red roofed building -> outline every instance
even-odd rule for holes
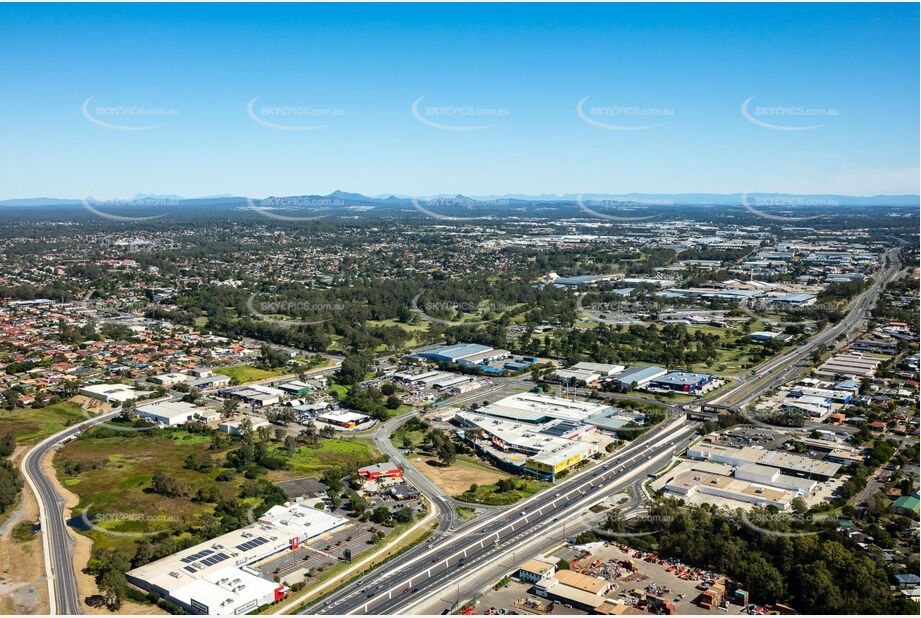
[[[386,462],[364,467],[359,469],[357,473],[360,478],[365,478],[369,480],[373,480],[379,478],[402,478],[403,472],[401,468],[392,462]]]

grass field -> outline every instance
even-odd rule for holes
[[[551,485],[547,483],[525,479],[516,479],[516,489],[509,491],[500,491],[496,485],[479,485],[475,492],[466,491],[456,496],[456,499],[467,502],[491,505],[508,505],[533,495]]]
[[[327,391],[330,395],[332,395],[335,399],[340,400],[347,394],[348,390],[346,386],[334,383],[333,383],[328,386]]]
[[[177,430],[134,433],[116,436],[94,437],[90,434],[63,447],[54,460],[58,476],[67,488],[79,496],[80,502],[73,512],[77,517],[86,510],[97,517],[95,524],[100,528],[118,533],[148,533],[171,530],[192,522],[202,515],[213,512],[214,505],[181,498],[173,498],[149,492],[151,481],[155,471],[161,471],[178,480],[186,483],[194,490],[212,484],[227,498],[238,496],[242,475],[229,482],[216,482],[215,477],[223,470],[218,466],[229,449],[210,451],[208,437]],[[122,549],[131,553],[139,536],[112,534],[97,530],[84,531],[100,547]],[[200,455],[208,451],[216,465],[208,472],[196,472],[182,467],[188,454]],[[69,466],[81,464],[96,468],[68,474]]]
[[[34,444],[45,438],[58,432],[70,425],[88,419],[86,413],[77,405],[71,402],[62,402],[36,409],[18,409],[11,411],[0,411],[0,435],[13,434],[18,444]]]
[[[425,434],[422,430],[406,431],[396,430],[391,437],[391,441],[393,445],[399,448],[406,448],[405,438],[408,437],[411,444],[410,448],[415,448],[424,441]]]
[[[299,478],[307,476],[319,477],[330,467],[335,466],[344,467],[359,467],[382,461],[382,457],[370,440],[338,438],[322,439],[318,447],[300,446],[295,454],[289,457],[281,453],[284,448],[276,447],[275,452],[289,459],[289,469],[270,472],[268,478],[274,481],[286,480],[290,478]]]
[[[235,378],[240,384],[244,383],[268,379],[281,375],[287,372],[288,368],[280,368],[272,370],[266,370],[254,367],[250,365],[237,365],[235,366],[223,367],[215,369],[215,373],[225,375],[233,379]]]
[[[371,327],[387,327],[396,326],[408,332],[423,332],[428,330],[430,322],[425,321],[420,321],[415,324],[406,324],[394,318],[386,320],[367,320],[366,324]]]

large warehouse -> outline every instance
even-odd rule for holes
[[[430,349],[418,351],[407,357],[419,360],[426,360],[438,363],[452,363],[470,366],[484,364],[507,357],[510,353],[505,350],[497,350],[485,345],[468,343],[458,343],[458,344],[439,346]]]
[[[737,467],[753,464],[775,468],[786,474],[821,481],[826,481],[834,476],[842,465],[829,461],[821,461],[793,453],[757,448],[748,446],[739,448],[704,442],[687,449],[687,456],[694,459],[724,463]]]
[[[193,420],[200,420],[204,422],[212,422],[220,419],[220,413],[215,410],[181,401],[162,401],[155,403],[139,406],[137,410],[140,417],[162,425],[175,426],[182,425]]]
[[[493,403],[478,409],[477,413],[519,422],[534,424],[542,424],[554,420],[564,420],[578,422],[583,422],[590,417],[610,409],[610,404],[586,402],[533,393],[521,393],[506,397]]]
[[[225,534],[132,570],[126,574],[128,581],[145,590],[154,592],[178,604],[191,614],[224,615],[244,614],[281,598],[287,591],[285,587],[257,576],[248,566],[280,553],[295,549],[311,539],[350,523],[346,518],[296,503],[272,507],[257,521],[243,528]]]

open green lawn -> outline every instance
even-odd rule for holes
[[[65,427],[90,418],[78,405],[68,401],[58,403],[37,409],[16,409],[12,411],[0,410],[0,435],[13,434],[18,444],[33,444],[64,429]]]
[[[166,531],[191,523],[204,514],[213,512],[214,505],[160,495],[149,491],[154,473],[159,470],[188,485],[193,490],[212,484],[227,498],[238,496],[243,474],[227,482],[218,482],[214,479],[222,470],[220,464],[229,448],[209,452],[210,441],[207,436],[176,430],[158,430],[113,436],[106,433],[97,438],[91,433],[64,446],[54,459],[59,479],[81,499],[73,513],[76,517],[85,511],[97,515],[96,526],[119,533],[142,533]],[[96,530],[85,531],[99,547],[120,548],[130,552],[140,537],[111,534]],[[215,464],[209,472],[200,472],[184,469],[184,462],[189,454],[201,455],[207,451]],[[82,464],[88,469],[76,471],[73,466]]]
[[[420,321],[414,324],[406,324],[394,318],[390,319],[384,320],[367,320],[366,325],[370,327],[385,327],[396,326],[408,332],[423,332],[428,330],[430,322],[424,321]]]
[[[421,430],[409,431],[402,431],[398,430],[391,435],[391,441],[397,448],[406,448],[405,438],[408,437],[411,443],[411,448],[413,449],[423,442],[425,433]]]
[[[268,379],[284,374],[289,370],[286,368],[280,368],[272,370],[266,370],[254,367],[250,365],[235,365],[237,366],[223,367],[215,369],[215,373],[226,375],[232,379],[236,378],[239,383],[244,383]]]
[[[551,486],[550,484],[533,480],[515,478],[516,490],[500,492],[497,485],[478,485],[476,492],[466,491],[455,498],[462,501],[490,505],[508,505],[533,495],[538,492]]]
[[[269,478],[273,480],[282,480],[286,478],[300,478],[305,476],[320,477],[330,466],[351,467],[359,467],[382,461],[383,458],[370,440],[341,438],[321,439],[318,447],[300,446],[295,454],[289,457],[284,453],[283,447],[275,447],[275,452],[288,459],[288,470],[270,472]]]
[[[341,400],[346,395],[348,391],[348,387],[334,383],[333,383],[328,386],[327,391],[328,393],[338,400]]]

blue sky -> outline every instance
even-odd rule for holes
[[[0,197],[124,197],[138,193],[270,195],[323,194],[339,189],[370,194],[648,192],[770,192],[866,194],[918,192],[919,111],[918,6],[909,4],[587,5],[106,5],[0,5],[0,164]]]

